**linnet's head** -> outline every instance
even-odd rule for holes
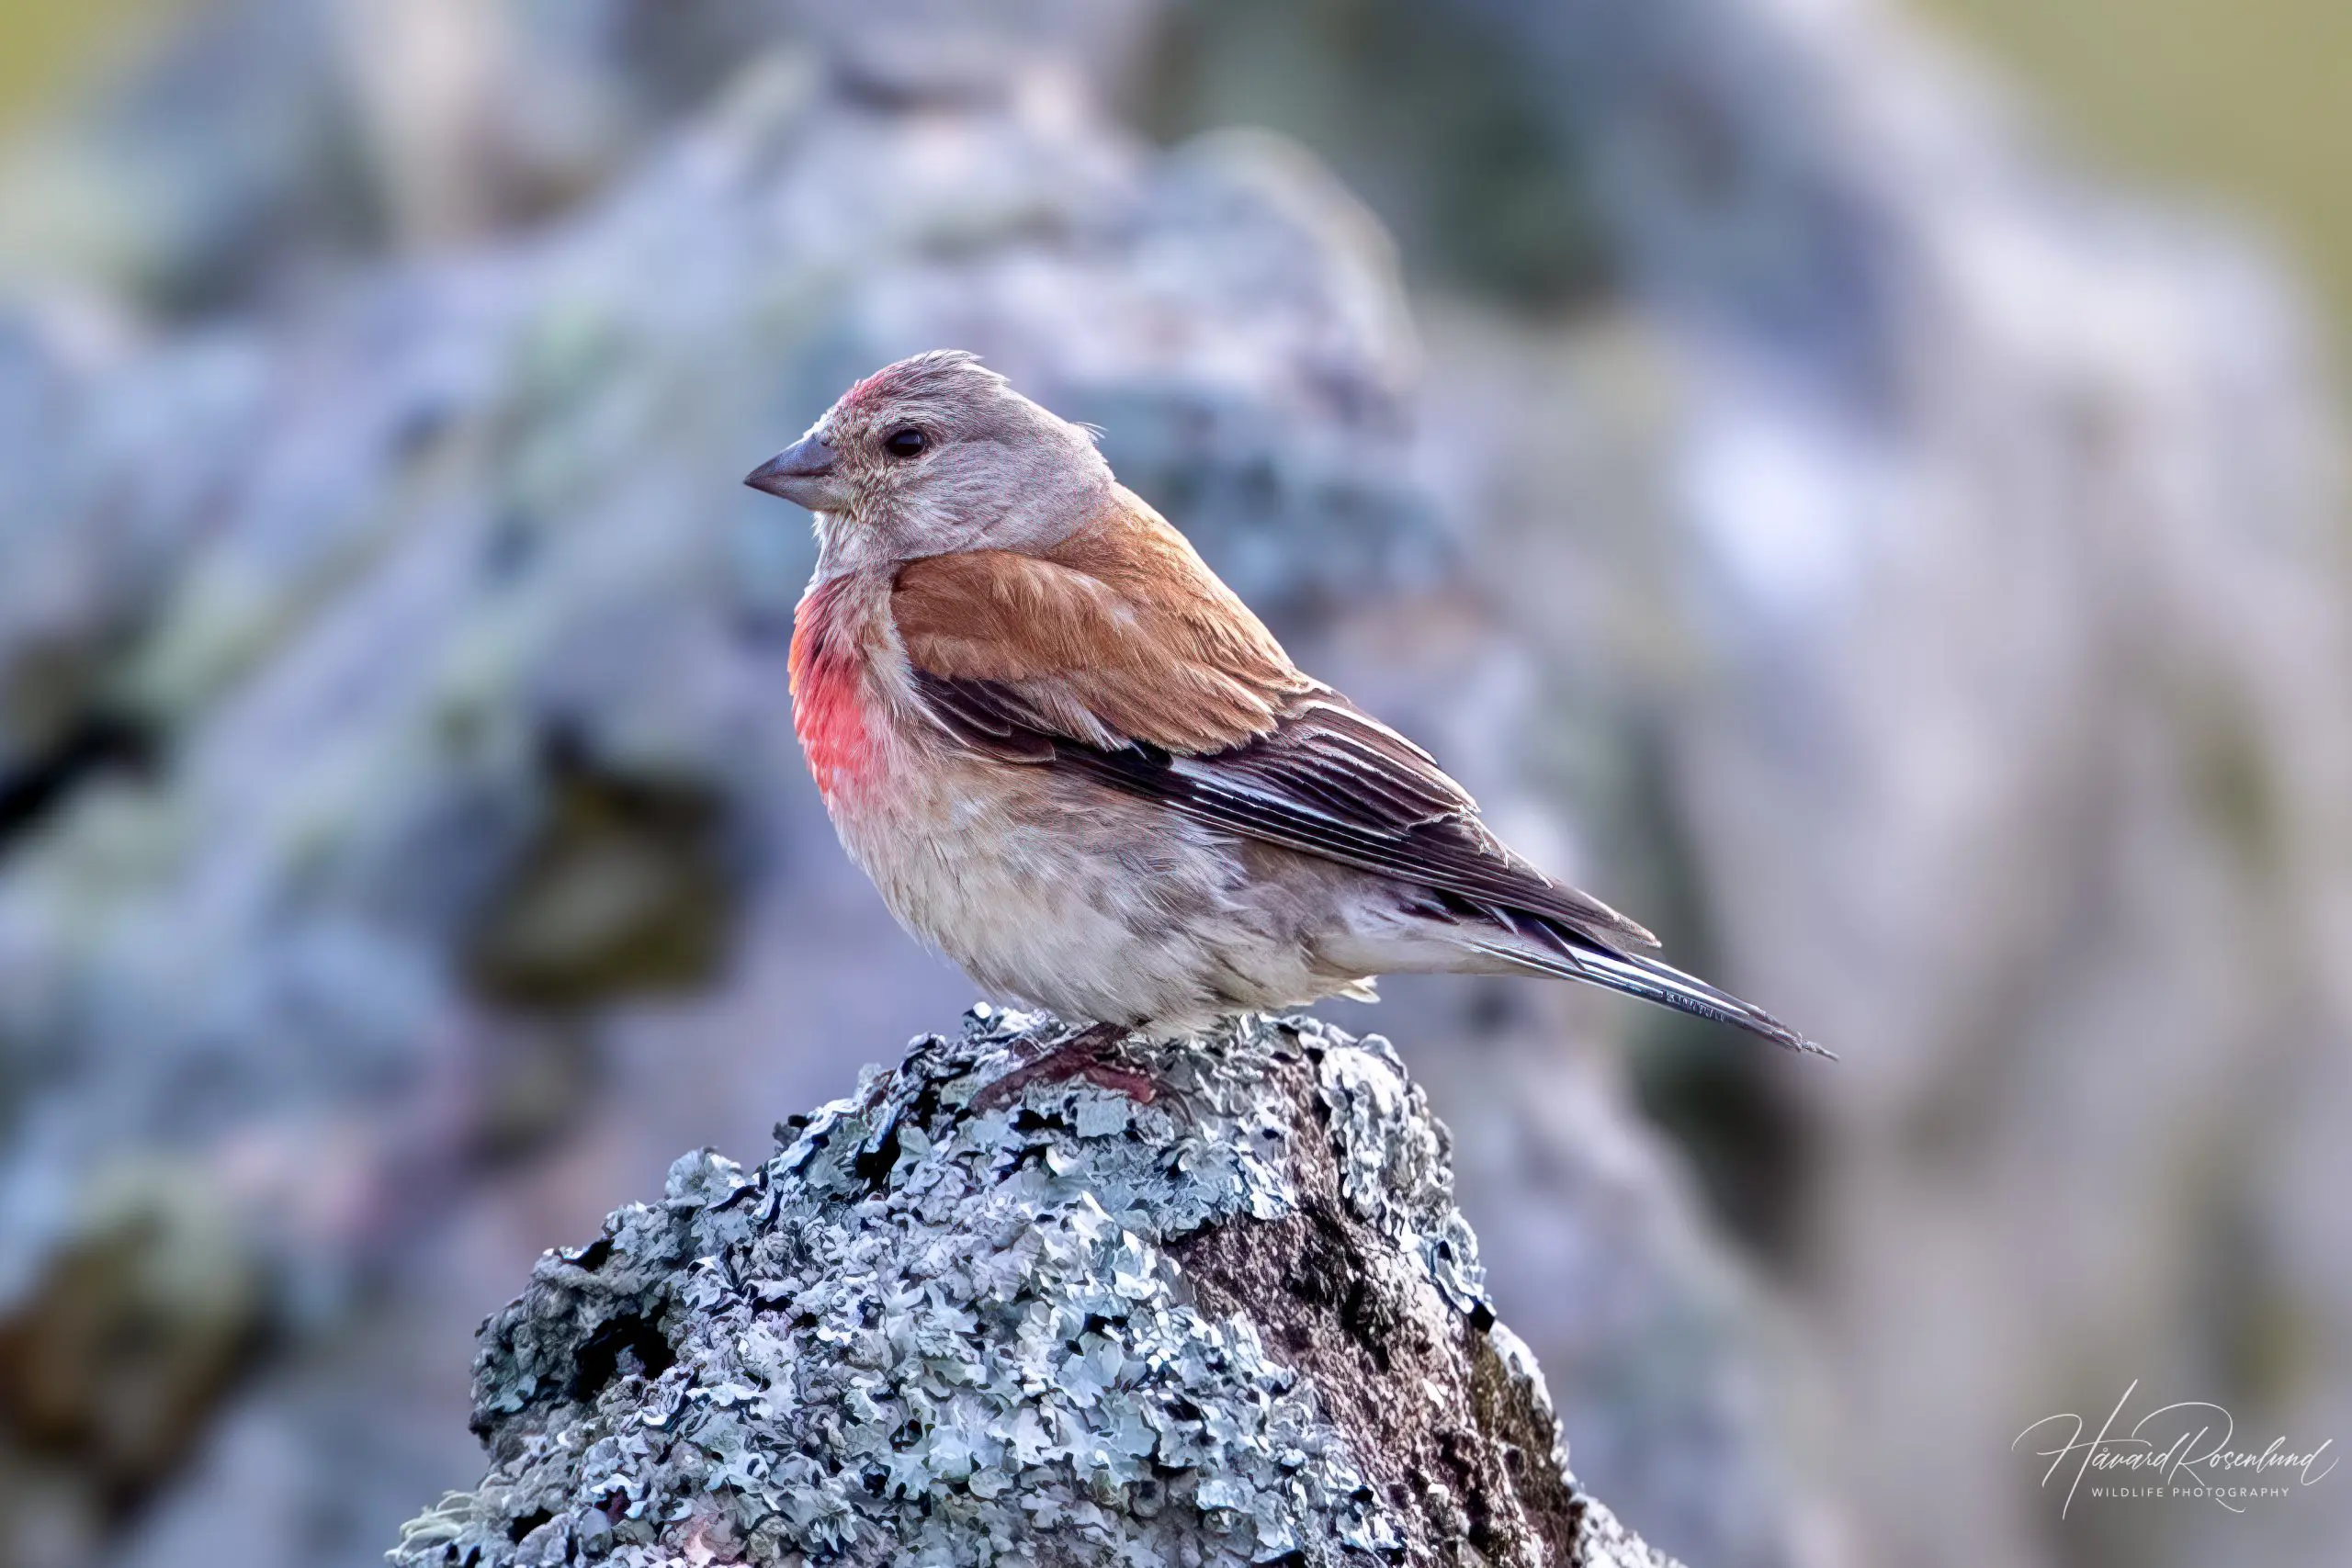
[[[966,351],[933,351],[894,363],[856,383],[795,444],[747,476],[746,483],[816,512],[821,575],[931,556],[978,549],[1034,550],[1047,547],[1068,536],[1099,504],[1113,480],[1088,432],[1034,403]]]

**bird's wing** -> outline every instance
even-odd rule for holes
[[[1576,938],[1620,952],[1655,940],[1637,924],[1520,860],[1483,826],[1474,799],[1420,748],[1297,670],[1256,617],[1201,563],[1183,538],[1137,501],[1047,558],[985,550],[919,559],[900,567],[892,593],[892,614],[922,704],[958,742],[1008,761],[1062,770],[1154,801],[1203,823],[1391,877],[1429,891],[1431,913],[1497,923],[1549,948]]]

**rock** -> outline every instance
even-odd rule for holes
[[[614,1213],[598,1240],[542,1258],[525,1293],[484,1325],[475,1369],[475,1427],[492,1456],[487,1478],[411,1522],[392,1559],[403,1568],[541,1563],[1255,1562],[1662,1563],[1573,1477],[1540,1371],[1485,1298],[1475,1237],[1453,1201],[1449,1139],[1386,1043],[1300,1019],[1244,1019],[1135,1057],[1156,1085],[1148,1104],[1093,1084],[1029,1085],[1000,1105],[988,1086],[1065,1032],[1054,1020],[978,1008],[956,1039],[925,1036],[894,1072],[867,1071],[856,1095],[779,1128],[777,1154],[750,1172],[706,1150],[674,1163],[662,1201]]]

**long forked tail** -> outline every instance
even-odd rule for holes
[[[1737,1027],[1783,1047],[1836,1060],[1835,1054],[1804,1036],[1758,1007],[1655,959],[1613,952],[1578,938],[1560,942],[1555,932],[1544,933],[1554,938],[1534,953],[1521,944],[1478,941],[1470,944],[1477,950],[1540,973],[1589,983],[1715,1021]]]

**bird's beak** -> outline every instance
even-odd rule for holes
[[[750,473],[744,482],[751,487],[779,497],[816,512],[846,511],[850,499],[849,489],[840,473],[836,452],[819,435],[812,432]]]

